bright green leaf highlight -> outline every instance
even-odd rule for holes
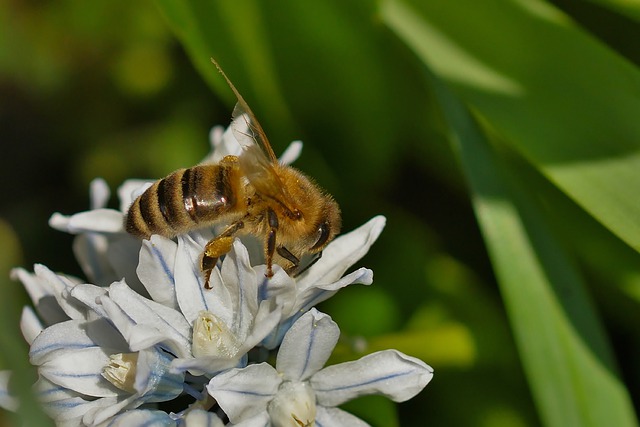
[[[499,146],[491,144],[467,110],[444,85],[433,77],[429,79],[435,87],[445,118],[449,125],[473,194],[474,205],[500,285],[524,366],[544,423],[549,426],[599,426],[603,425],[636,426],[637,422],[627,391],[618,376],[615,364],[598,318],[584,290],[584,284],[564,248],[552,231],[541,207],[527,187],[527,179]],[[388,25],[430,66],[432,58],[428,55],[429,31],[422,31],[428,24],[422,25],[415,12],[401,2],[385,2],[383,15]],[[492,125],[496,119],[498,128],[508,113],[499,113],[500,103],[496,101],[485,117]],[[563,182],[572,181],[565,175]],[[478,108],[484,114],[486,109]]]
[[[634,66],[584,33],[561,13],[545,3],[536,0],[516,1],[493,0],[484,2],[454,0],[447,2],[413,2],[411,8],[402,2],[386,1],[383,10],[384,18],[412,46],[440,77],[452,85],[461,98],[484,116],[499,133],[556,185],[620,238],[640,251],[640,199],[636,196],[640,183],[640,95],[640,74]]]

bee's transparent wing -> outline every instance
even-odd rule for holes
[[[278,160],[261,126],[247,103],[217,63],[211,59],[221,73],[236,96],[238,102],[234,108],[231,128],[236,139],[243,148],[243,152],[239,158],[241,168],[258,193],[275,199],[288,208],[293,206],[280,178],[277,174],[275,168],[279,165]]]

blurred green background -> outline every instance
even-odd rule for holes
[[[17,315],[26,300],[18,284],[7,279],[10,266],[42,263],[54,270],[82,276],[71,252],[72,237],[48,228],[47,221],[52,212],[73,213],[88,209],[88,182],[101,175],[114,191],[125,178],[157,178],[198,162],[208,151],[208,129],[229,123],[234,97],[209,60],[214,56],[252,107],[278,154],[295,138],[304,141],[303,155],[295,165],[318,180],[341,204],[346,232],[379,213],[387,217],[387,227],[367,257],[359,263],[375,270],[374,286],[346,289],[321,307],[337,321],[344,335],[334,361],[357,358],[363,353],[393,346],[434,366],[435,378],[417,398],[397,406],[383,399],[366,398],[346,406],[374,426],[634,426],[640,393],[639,347],[640,257],[640,71],[640,5],[635,2],[606,1],[464,0],[444,1],[396,0],[343,2],[158,0],[133,3],[118,0],[6,1],[0,4],[0,136],[2,143],[0,217],[2,284],[2,367],[18,371],[12,386],[25,391],[34,373],[24,372],[27,348],[19,339]],[[6,425],[18,425],[19,416],[3,414]]]

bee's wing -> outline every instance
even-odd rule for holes
[[[273,163],[277,163],[277,158],[261,126],[250,108],[242,96],[229,79],[216,61],[212,57],[212,61],[224,78],[236,96],[237,102],[233,112],[233,121],[231,125],[234,135],[243,148],[253,145],[259,146],[268,160]]]
[[[236,96],[238,101],[234,109],[231,127],[234,136],[243,148],[243,153],[239,156],[241,168],[257,192],[275,199],[289,209],[293,206],[281,180],[275,170],[278,160],[261,126],[249,106],[218,64],[212,57],[213,62],[221,73]]]

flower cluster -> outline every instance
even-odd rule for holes
[[[274,276],[268,280],[254,240],[238,240],[210,275],[211,289],[205,289],[198,262],[204,244],[212,237],[213,230],[196,231],[170,240],[154,234],[149,240],[139,241],[123,231],[123,216],[131,202],[150,184],[144,181],[127,181],[119,188],[120,210],[106,208],[110,190],[101,179],[91,184],[91,210],[70,216],[52,215],[50,226],[76,235],[72,249],[90,283],[52,271],[43,265],[35,265],[33,273],[17,267],[12,274],[23,283],[35,306],[22,310],[21,329],[30,346],[30,362],[38,368],[37,393],[46,411],[59,425],[72,426],[188,425],[197,426],[358,426],[367,424],[336,406],[363,394],[382,394],[396,401],[406,401],[421,391],[432,378],[432,369],[421,361],[393,350],[374,353],[352,362],[324,367],[341,333],[336,323],[313,307],[349,284],[372,284],[372,271],[363,267],[345,274],[369,249],[384,227],[385,219],[377,216],[357,229],[334,240],[325,250],[323,257],[295,279],[274,264]],[[231,133],[215,127],[212,134],[213,151],[206,161],[216,161],[228,154],[239,154],[241,149]],[[291,163],[300,153],[301,143],[294,143],[282,156],[282,163]]]

